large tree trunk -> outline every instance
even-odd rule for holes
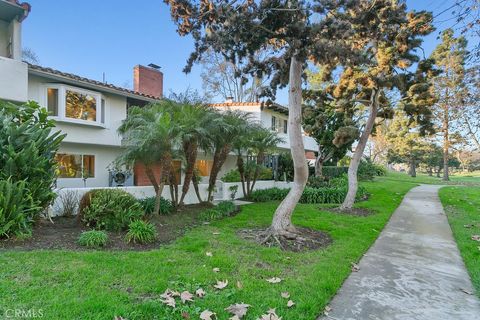
[[[220,171],[231,149],[231,146],[227,144],[220,148],[215,150],[214,155],[214,157],[212,167],[209,179],[208,196],[207,201],[210,202],[212,201],[213,193],[215,187],[218,174]]]
[[[416,165],[415,160],[411,160],[410,163],[409,171],[409,175],[412,177],[416,177]]]
[[[467,133],[470,137],[472,141],[473,141],[475,145],[477,150],[480,151],[480,142],[475,133],[469,120],[468,119],[468,118],[465,114],[464,119],[464,120],[466,127]]]
[[[323,175],[323,171],[322,173],[323,167],[323,159],[320,149],[317,158],[316,156],[315,165],[315,176],[318,177],[322,177]]]
[[[448,106],[445,106],[444,109],[443,130],[444,137],[443,146],[443,171],[444,169],[443,176],[443,181],[449,181],[449,170],[448,166],[449,154],[449,113]]]
[[[179,205],[183,205],[185,197],[189,190],[190,184],[192,180],[193,174],[194,176],[195,165],[197,158],[198,150],[198,146],[196,142],[187,142],[183,144],[183,148],[186,159],[186,164],[184,180],[182,189],[182,193],[179,201]]]
[[[428,174],[428,176],[433,176],[433,171],[431,167],[430,166],[427,170]]]
[[[373,128],[378,110],[379,93],[377,89],[373,89],[371,98],[370,107],[370,113],[366,125],[357,145],[352,159],[349,166],[348,173],[348,191],[344,201],[340,207],[341,210],[350,209],[352,208],[355,201],[357,191],[358,187],[358,181],[357,174],[359,165],[368,140]]]
[[[159,171],[159,187],[156,192],[155,206],[154,210],[154,214],[159,214],[160,212],[160,206],[161,198],[165,183],[165,180],[168,179],[169,172],[169,168],[171,164],[171,158],[169,157],[165,157],[161,163]]]
[[[301,128],[302,104],[302,80],[303,64],[295,55],[291,58],[289,76],[289,112],[288,123],[289,129],[288,131],[294,167],[294,178],[293,185],[289,192],[285,198],[276,209],[270,229],[270,233],[275,236],[278,235],[287,235],[295,232],[295,228],[292,223],[291,218],[293,212],[304,190],[308,177],[308,171]]]

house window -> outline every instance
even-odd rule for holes
[[[48,88],[47,91],[47,106],[49,114],[53,116],[58,116],[58,89],[54,88]]]
[[[93,155],[68,154],[64,153],[57,153],[56,156],[56,160],[58,164],[58,171],[59,169],[58,177],[61,178],[85,178],[83,177],[91,178],[95,176],[95,156]]]
[[[284,120],[279,118],[275,116],[272,116],[272,119],[271,130],[280,133],[287,133],[287,120]]]
[[[96,98],[92,95],[84,93],[77,92],[72,90],[66,90],[65,103],[65,117],[69,118],[76,119],[91,121],[96,121],[97,117],[97,102]]]
[[[89,91],[64,85],[49,85],[46,89],[46,104],[50,115],[58,118],[59,120],[89,124],[97,124],[101,125],[105,123],[105,101],[99,93]]]
[[[213,165],[213,161],[209,160],[197,160],[195,166],[196,170],[197,169],[200,176],[205,177],[210,176],[211,170]]]

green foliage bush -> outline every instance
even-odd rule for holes
[[[79,245],[92,248],[96,248],[105,246],[107,244],[108,238],[107,234],[103,231],[95,230],[89,230],[91,231],[82,232],[78,240]]]
[[[364,160],[362,159],[359,166],[358,171],[358,179],[364,181],[371,181],[376,176],[383,176],[387,174],[386,168],[380,165],[374,163],[369,160]]]
[[[233,169],[229,171],[220,179],[224,182],[241,182],[240,174],[238,170],[239,169]],[[271,168],[268,168],[264,166],[261,166],[260,172],[257,180],[272,180],[273,178],[273,173]],[[250,180],[253,180],[254,168],[249,169],[247,165],[246,168],[246,176],[248,173]]]
[[[30,193],[27,188],[27,183],[23,181],[12,182],[9,178],[8,180],[0,180],[0,237],[9,237],[10,235],[14,235],[18,236],[30,234],[34,217],[38,209]]]
[[[3,230],[2,237],[31,231],[31,221],[54,200],[55,194],[52,190],[55,182],[57,166],[55,159],[55,155],[64,136],[59,131],[53,132],[54,121],[47,119],[48,113],[35,102],[30,102],[20,106],[0,100],[0,178],[3,188],[12,188],[16,194],[3,199],[1,209],[3,218],[0,224],[0,230]],[[20,193],[22,197],[16,195]]]
[[[141,218],[144,214],[143,208],[137,200],[130,194],[120,189],[96,189],[94,192],[89,194],[89,203],[83,210],[81,220],[88,226],[94,227],[97,229],[101,229],[117,231],[127,228],[130,222]]]
[[[141,199],[138,200],[146,214],[152,214],[154,210],[155,206],[155,202],[156,198],[154,197],[149,197]],[[165,215],[171,214],[175,208],[170,200],[164,199],[163,196],[160,200],[160,214]]]
[[[348,173],[348,166],[324,166],[322,169],[322,175],[325,177],[330,178],[328,179],[339,177],[343,175]]]
[[[348,191],[348,187],[345,185],[333,186],[328,187],[316,188],[306,187],[300,199],[299,203],[336,203],[334,204],[342,203]],[[268,188],[270,189],[257,190],[252,193],[251,200],[257,202],[263,202],[275,200],[283,200],[287,195],[290,189]],[[357,200],[365,199],[368,195],[365,188],[360,185],[357,194]]]
[[[201,219],[205,221],[210,221],[219,219],[230,216],[237,210],[237,206],[231,201],[223,201],[219,203],[213,208],[205,210],[200,213],[200,219]]]
[[[145,244],[154,242],[157,236],[157,231],[155,227],[152,223],[146,222],[142,220],[135,220],[129,224],[129,229],[126,235],[125,239],[127,243],[138,243]]]

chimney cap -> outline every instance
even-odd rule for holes
[[[149,63],[151,64],[148,64],[148,66],[154,69],[155,69],[159,70],[161,67],[153,63]]]

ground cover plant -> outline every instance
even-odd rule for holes
[[[101,247],[105,246],[108,240],[108,235],[103,231],[96,230],[92,230],[90,231],[86,231],[81,234],[78,240],[78,243],[82,246],[93,248]]]
[[[72,318],[111,319],[116,315],[128,319],[184,319],[187,314],[194,320],[206,309],[216,313],[220,320],[232,316],[224,309],[233,304],[242,303],[250,305],[244,319],[256,319],[270,308],[276,308],[276,313],[286,319],[313,319],[320,314],[331,298],[351,271],[352,266],[374,241],[405,194],[415,183],[391,181],[382,176],[382,183],[374,182],[361,183],[371,195],[368,200],[355,205],[373,210],[375,214],[365,217],[339,215],[326,211],[319,211],[319,204],[299,204],[293,217],[296,225],[326,232],[332,239],[332,244],[321,250],[298,252],[283,251],[275,247],[267,248],[236,236],[239,230],[267,227],[279,201],[260,203],[243,206],[240,214],[193,228],[173,243],[148,252],[125,252],[91,251],[79,252],[60,250],[25,251],[3,250],[0,259],[3,269],[0,281],[0,305],[14,307],[42,308],[48,319],[68,319]],[[201,298],[196,296],[182,303],[180,297],[175,297],[176,305],[174,309],[160,301],[168,299],[160,296],[167,288],[180,292],[188,291],[193,294],[201,288],[206,294]],[[288,292],[289,299],[282,298],[282,292]],[[288,300],[292,300],[293,306],[287,307]],[[169,218],[173,216],[157,216],[161,218]],[[179,221],[180,214],[174,218]]]
[[[126,242],[140,243],[145,244],[154,242],[157,236],[157,232],[155,227],[152,223],[141,220],[135,220],[129,224],[129,229],[125,237]]]
[[[477,295],[480,297],[480,212],[480,187],[445,187],[439,190],[439,194],[456,242],[468,271]]]

